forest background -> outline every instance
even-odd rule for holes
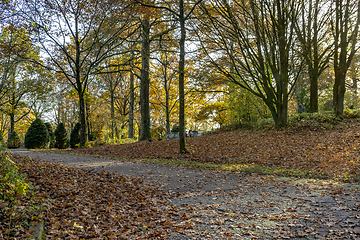
[[[146,140],[151,138],[162,139],[173,130],[179,132],[180,142],[180,152],[186,152],[185,135],[190,131],[205,132],[226,126],[257,127],[270,122],[278,129],[288,124],[288,116],[304,111],[309,113],[330,112],[341,117],[346,109],[355,109],[359,107],[358,87],[359,65],[358,36],[360,16],[360,1],[321,0],[311,1],[280,0],[232,1],[227,0],[169,1],[87,1],[83,0],[73,1],[43,0],[37,1],[1,0],[0,64],[0,130],[5,139],[13,130],[17,132],[23,142],[28,128],[35,118],[40,118],[54,127],[63,122],[69,134],[76,124],[80,122],[80,145],[99,139],[108,143],[119,143],[127,139]]]

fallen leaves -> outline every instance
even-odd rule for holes
[[[37,159],[21,161],[19,156],[14,155],[20,167],[21,172],[26,174],[30,182],[34,187],[34,196],[43,199],[42,204],[43,210],[42,215],[38,217],[38,221],[45,221],[47,230],[46,235],[47,239],[76,239],[106,237],[110,239],[158,238],[163,239],[167,238],[169,232],[181,231],[194,226],[188,222],[182,223],[182,219],[170,213],[175,209],[166,200],[170,197],[165,193],[159,192],[155,184],[144,184],[141,178],[133,178],[103,171],[102,172],[80,169],[73,167],[65,167],[59,164],[41,161]],[[172,220],[175,216],[179,223],[175,224],[177,220]],[[6,218],[4,222],[10,222]],[[159,219],[165,219],[162,223]],[[21,237],[20,232],[17,237]]]
[[[233,170],[240,166],[246,166],[254,168],[258,166],[271,168],[276,166],[278,174],[290,174],[296,170],[298,175],[302,172],[316,175],[320,177],[333,178],[343,180],[352,180],[350,176],[360,176],[360,140],[358,132],[360,128],[357,123],[344,126],[338,126],[331,129],[322,129],[300,128],[281,130],[255,131],[241,130],[191,138],[187,138],[187,147],[191,152],[187,154],[178,154],[178,140],[148,142],[148,141],[119,145],[108,145],[91,148],[81,148],[68,151],[83,154],[92,154],[111,157],[134,159],[183,159],[201,163],[234,164]]]

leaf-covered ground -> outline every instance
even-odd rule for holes
[[[227,164],[226,169],[231,170],[240,170],[244,168],[255,170],[261,168],[263,172],[269,170],[276,173],[286,173],[312,177],[329,178],[352,181],[358,181],[360,176],[360,124],[343,124],[330,128],[324,128],[298,127],[293,129],[258,131],[241,130],[191,138],[187,138],[187,148],[190,152],[185,155],[178,153],[178,140],[162,141],[146,141],[129,144],[99,146],[92,148],[81,148],[73,150],[68,150],[68,152],[97,155],[120,158],[139,159],[183,159],[201,163]]]
[[[140,178],[131,178],[103,171],[86,170],[43,161],[36,159],[23,159],[18,155],[14,155],[13,159],[19,164],[21,173],[26,173],[30,184],[34,187],[33,193],[16,201],[16,209],[10,210],[4,207],[0,212],[0,239],[24,239],[32,234],[27,230],[31,222],[45,221],[46,231],[46,239],[97,239],[101,237],[109,239],[151,239],[155,238],[166,239],[168,232],[180,231],[188,227],[186,221],[178,221],[177,225],[172,220],[176,215],[172,214],[173,210],[166,200],[169,196],[165,193],[158,191],[156,186],[143,183]]]
[[[133,178],[103,171],[88,170],[49,162],[38,159],[24,159],[17,154],[12,158],[19,164],[21,173],[26,173],[34,195],[29,194],[16,202],[17,208],[12,210],[0,205],[0,239],[22,239],[30,234],[28,227],[32,222],[45,221],[47,239],[188,239],[192,237],[207,237],[213,239],[256,239],[283,238],[300,239],[306,237],[310,239],[356,239],[360,235],[359,220],[359,190],[357,184],[350,184],[349,188],[332,181],[312,180],[278,180],[276,176],[260,176],[256,174],[241,179],[242,187],[233,192],[191,192],[175,195],[160,191],[153,183],[145,183],[142,178]],[[250,131],[235,131],[187,139],[189,154],[185,155],[178,154],[178,140],[145,142],[122,145],[110,145],[66,151],[72,153],[93,154],[121,158],[148,158],[155,159],[184,159],[198,163],[215,163],[233,170],[246,166],[282,169],[316,173],[320,176],[350,180],[356,180],[359,175],[359,125],[351,124],[327,129],[297,128],[288,130]]]

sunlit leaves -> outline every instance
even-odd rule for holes
[[[291,130],[248,131],[242,130],[192,138],[188,138],[187,142],[190,153],[185,155],[177,154],[178,140],[149,142],[147,141],[130,144],[101,146],[90,149],[80,149],[75,152],[122,158],[131,158],[184,159],[200,163],[230,164],[234,170],[245,168],[250,171],[276,173],[280,175],[296,175],[324,177],[346,180],[353,180],[360,176],[360,160],[356,149],[360,148],[359,125],[352,125],[344,127],[337,127],[333,129],[302,127]],[[237,168],[237,164],[242,165]]]

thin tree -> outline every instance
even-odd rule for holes
[[[360,1],[350,0],[334,0],[335,5],[335,9],[334,11],[335,15],[332,21],[333,34],[334,38],[334,62],[335,80],[333,88],[333,109],[335,114],[342,116],[344,108],[344,100],[346,89],[345,81],[347,72],[350,66],[352,60],[355,54],[358,49],[357,42],[360,20]]]
[[[328,1],[318,0],[313,1],[311,0],[306,0],[301,3],[301,14],[299,14],[299,21],[295,21],[295,28],[300,45],[300,53],[302,56],[307,67],[307,71],[310,82],[310,112],[318,112],[318,81],[319,77],[327,67],[333,52],[332,50],[333,44],[330,43],[330,30],[328,25],[331,15],[331,8],[328,7]]]
[[[186,22],[190,17],[194,11],[197,6],[203,1],[199,0],[193,3],[192,6],[187,8],[188,10],[187,14],[185,11],[185,7],[184,0],[180,0],[176,10],[174,10],[176,6],[171,7],[166,2],[163,2],[163,6],[159,5],[150,5],[140,2],[141,5],[146,6],[152,8],[162,9],[167,11],[174,15],[180,26],[180,33],[179,46],[180,50],[179,55],[179,149],[180,153],[187,153],[185,135],[185,92],[184,88],[185,82],[185,51],[186,31],[186,27],[185,29]]]

